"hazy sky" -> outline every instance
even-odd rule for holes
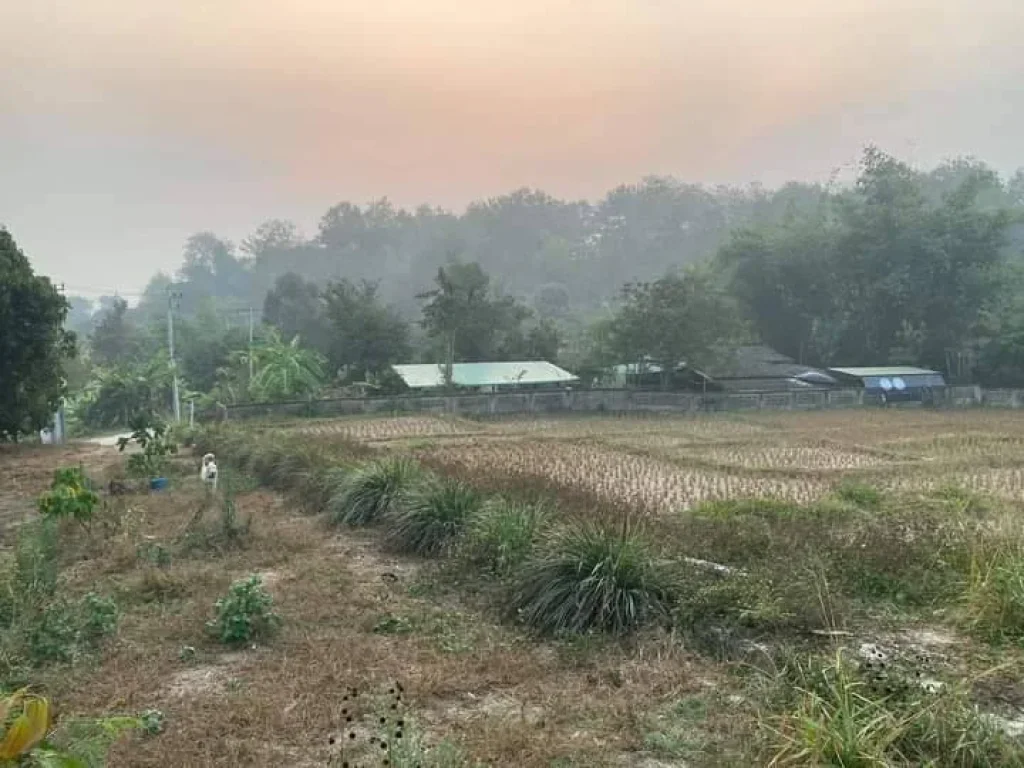
[[[293,218],[308,232],[329,205],[343,199],[361,202],[387,194],[396,204],[436,203],[451,207],[523,186],[540,187],[558,196],[596,198],[610,187],[655,172],[693,181],[777,184],[789,178],[820,179],[853,162],[867,142],[924,166],[957,154],[974,154],[1006,172],[1024,164],[1024,2],[1020,0],[322,0],[0,0],[0,216],[38,269],[79,292],[139,291],[156,268],[176,269],[185,237],[204,228],[238,240],[267,217]]]

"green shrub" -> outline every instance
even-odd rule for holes
[[[64,468],[56,471],[49,491],[41,495],[37,502],[38,509],[44,516],[56,519],[61,518],[70,518],[82,523],[92,519],[95,507],[99,502],[99,497],[92,489],[91,484],[81,468]]]
[[[423,476],[418,464],[405,458],[395,458],[387,460],[374,462],[359,468],[350,473],[327,503],[331,523],[351,525],[367,525],[375,523],[397,506],[402,499]]]
[[[463,552],[468,562],[498,575],[509,573],[523,562],[532,552],[539,535],[549,524],[551,516],[547,507],[541,504],[529,504],[498,497],[485,503],[480,513],[472,519],[467,529]]]
[[[64,600],[58,600],[42,608],[34,618],[26,621],[28,655],[37,665],[49,662],[67,662],[72,660],[76,654],[79,631],[76,613],[73,606]]]
[[[30,658],[37,663],[52,661],[72,661],[80,652],[96,647],[100,640],[114,632],[118,622],[119,614],[117,606],[111,598],[89,592],[78,604],[62,599],[52,601],[34,611],[26,610],[20,618],[26,632],[27,651]]]
[[[167,567],[171,564],[172,558],[170,551],[161,543],[154,541],[145,541],[137,547],[137,553],[139,558],[151,564],[161,568]]]
[[[67,768],[96,768],[107,765],[107,754],[115,742],[128,732],[139,731],[145,735],[155,735],[152,729],[156,716],[163,717],[159,710],[149,710],[139,716],[116,715],[99,718],[84,718],[72,717],[62,718],[53,733],[48,739],[49,746],[57,750],[46,755],[47,760],[40,759],[37,765]]]
[[[118,439],[118,448],[122,453],[132,441],[141,447],[142,452],[130,455],[127,461],[127,469],[130,475],[142,478],[162,477],[167,467],[167,457],[177,452],[177,447],[169,427],[162,419],[150,413],[141,413],[133,417],[129,425],[132,430],[131,435]]]
[[[82,641],[93,644],[115,631],[119,620],[119,613],[117,605],[111,598],[90,592],[84,598],[80,607],[81,622],[80,623],[79,636]]]
[[[246,644],[254,639],[268,636],[280,624],[280,618],[273,610],[273,598],[263,587],[260,575],[253,575],[248,578],[236,581],[231,585],[228,595],[218,600],[214,607],[216,614],[215,618],[207,624],[208,631],[224,644]]]
[[[445,478],[425,483],[410,494],[403,505],[390,508],[387,518],[387,542],[394,550],[425,556],[434,556],[444,553],[463,530],[471,518],[480,508],[481,498],[475,489],[456,479]]]
[[[881,507],[883,499],[881,492],[876,488],[866,484],[853,481],[844,481],[837,486],[834,493],[838,499],[864,509],[877,509]]]
[[[634,532],[610,530],[583,523],[558,533],[545,553],[527,562],[518,575],[511,597],[511,606],[528,626],[545,633],[600,631],[626,633],[666,614],[671,596],[667,579],[657,566],[654,555],[643,538]]]

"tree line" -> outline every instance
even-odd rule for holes
[[[77,392],[82,416],[91,423],[114,423],[133,400],[167,404],[171,370],[165,344],[168,289],[174,287],[178,370],[190,397],[225,403],[305,395],[329,387],[365,382],[385,392],[402,387],[389,370],[395,362],[450,363],[463,360],[548,359],[577,371],[595,371],[614,363],[707,366],[738,343],[761,342],[812,365],[917,364],[993,386],[1024,386],[1024,171],[1006,180],[979,161],[960,159],[923,172],[875,149],[866,150],[855,183],[845,185],[788,184],[775,191],[699,187],[656,177],[614,190],[597,204],[564,202],[527,189],[471,206],[461,216],[426,207],[408,213],[380,200],[363,208],[344,202],[327,211],[314,238],[304,240],[288,222],[265,223],[238,248],[208,232],[190,237],[177,276],[154,276],[137,308],[111,296],[96,310],[73,296],[61,306],[84,354],[64,364],[68,386]],[[257,310],[256,344],[249,346],[248,308]]]

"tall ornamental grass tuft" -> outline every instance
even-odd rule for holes
[[[404,457],[374,462],[352,471],[338,487],[329,500],[327,506],[331,523],[357,526],[374,524],[395,508],[421,478],[422,472],[416,463]]]
[[[397,551],[424,556],[435,556],[445,553],[463,531],[468,522],[480,510],[481,498],[477,491],[463,482],[448,477],[423,483],[409,495],[405,503],[392,509],[388,515],[387,541],[390,547]]]
[[[578,523],[556,535],[545,553],[527,562],[519,573],[511,595],[511,605],[524,623],[538,631],[546,633],[601,631],[617,634],[627,633],[666,615],[671,599],[671,590],[646,541],[636,531],[614,530],[585,523]]]

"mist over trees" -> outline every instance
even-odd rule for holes
[[[578,371],[626,362],[707,365],[735,344],[762,342],[795,359],[815,365],[917,364],[992,386],[1024,386],[1024,170],[1004,179],[980,161],[959,158],[923,172],[877,150],[867,149],[854,183],[807,184],[794,181],[777,189],[708,187],[656,176],[618,187],[597,202],[565,201],[528,188],[469,205],[461,215],[424,205],[408,211],[381,199],[362,206],[344,201],[330,208],[309,237],[285,220],[268,220],[237,245],[209,231],[188,238],[177,275],[156,274],[133,309],[112,296],[95,312],[71,296],[68,324],[87,337],[88,361],[104,370],[140,374],[165,347],[169,288],[176,292],[176,353],[185,387],[223,403],[370,381],[386,391],[389,366],[393,363],[547,359]],[[248,357],[278,371],[249,377]],[[254,348],[249,349],[249,312],[254,318]]]

